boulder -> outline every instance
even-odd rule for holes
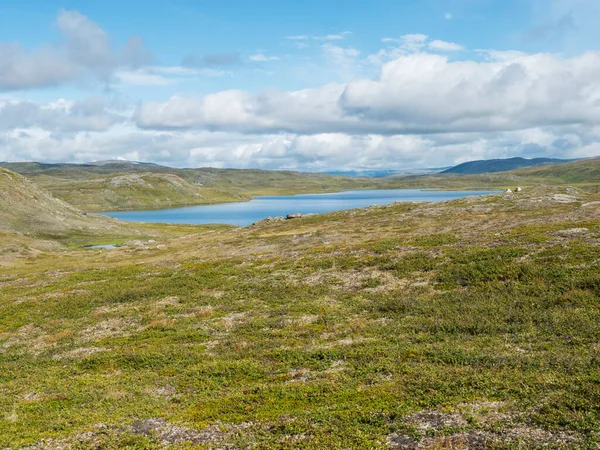
[[[302,216],[302,214],[298,213],[293,213],[295,214],[288,214],[286,217],[287,220],[299,218],[303,217]]]

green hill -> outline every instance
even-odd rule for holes
[[[28,175],[37,183],[49,190],[55,196],[86,211],[98,211],[160,208],[208,203],[235,201],[245,198],[213,189],[191,184],[177,175],[166,173],[156,173],[141,172],[137,173],[123,173],[99,175],[83,178],[79,176],[75,178],[60,178],[43,174],[34,174]]]
[[[45,237],[57,237],[71,235],[75,233],[92,233],[115,232],[120,228],[118,222],[109,218],[101,216],[89,215],[65,202],[54,197],[23,176],[7,170],[0,167],[0,230],[15,231],[28,236]]]
[[[527,167],[551,165],[556,164],[562,164],[571,161],[567,160],[548,158],[539,158],[529,159],[518,157],[502,159],[481,160],[466,162],[440,172],[446,174],[472,174],[491,173],[509,171]]]
[[[600,158],[592,158],[564,164],[532,168],[516,171],[515,174],[526,177],[534,177],[560,183],[600,183]]]

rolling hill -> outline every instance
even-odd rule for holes
[[[7,231],[15,231],[28,236],[45,237],[57,237],[79,233],[100,233],[109,231],[115,232],[120,228],[118,221],[102,216],[89,215],[65,202],[54,197],[23,176],[7,170],[0,168],[0,226],[0,230]]]
[[[466,162],[442,171],[441,173],[448,174],[475,174],[501,172],[514,170],[527,167],[541,166],[568,163],[573,160],[567,160],[548,158],[539,158],[529,159],[518,157],[502,159],[481,160]]]

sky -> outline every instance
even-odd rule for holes
[[[530,157],[583,158],[600,154],[600,0],[143,0],[89,2],[81,0],[3,0],[0,4],[0,161],[85,162],[112,159],[152,162],[177,167],[229,167],[316,171],[444,167],[472,160],[519,156]]]

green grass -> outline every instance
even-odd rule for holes
[[[162,448],[167,442],[159,427],[148,433],[140,432],[140,421],[156,419],[184,431],[182,441],[169,441],[173,448],[189,448],[184,436],[196,440],[198,448],[386,448],[388,436],[399,434],[422,440],[427,448],[456,448],[459,442],[482,435],[496,448],[529,448],[533,447],[596,448],[600,440],[600,271],[600,223],[597,209],[579,206],[599,196],[576,190],[577,201],[563,205],[550,200],[557,190],[536,190],[518,196],[463,199],[440,205],[402,205],[342,212],[246,228],[149,226],[162,236],[156,244],[105,251],[76,250],[89,237],[73,236],[67,247],[13,260],[0,267],[0,436],[0,445],[15,448],[47,442],[56,447],[70,441],[77,448]],[[447,421],[425,429],[429,416]],[[110,242],[110,236],[97,236],[98,242]],[[577,227],[588,231],[565,232]]]

